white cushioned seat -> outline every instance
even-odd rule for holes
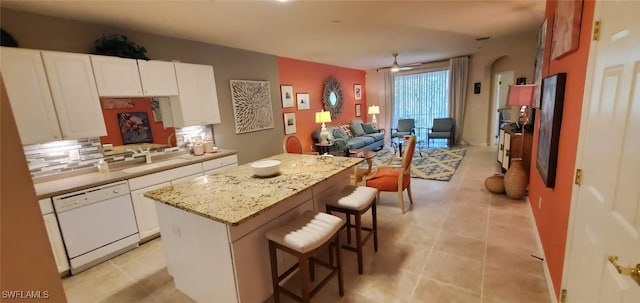
[[[325,199],[325,204],[347,209],[350,209],[359,211],[368,208],[372,201],[376,198],[378,191],[376,188],[360,186],[347,185],[343,190]]]
[[[295,219],[281,226],[275,228],[267,232],[266,237],[270,240],[299,252],[303,253],[314,250],[324,244],[335,235],[338,230],[344,225],[344,220],[339,217],[324,213],[317,213],[310,211],[306,211]]]

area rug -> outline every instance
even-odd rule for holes
[[[459,165],[462,161],[466,153],[466,149],[462,148],[429,148],[421,150],[421,157],[417,151],[412,160],[411,173],[412,177],[432,180],[445,181],[450,181]],[[372,172],[378,166],[387,164],[390,157],[394,156],[394,149],[386,148],[377,152],[376,157],[372,159]],[[359,166],[366,168],[366,162],[362,162]]]

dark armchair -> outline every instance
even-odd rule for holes
[[[411,135],[415,135],[415,120],[413,119],[399,119],[398,121],[397,128],[392,128],[391,131],[391,136],[392,138],[397,137],[402,137]]]
[[[433,139],[448,139],[448,146],[451,148],[454,143],[455,135],[455,124],[453,118],[437,118],[433,120],[433,125],[428,133],[427,138],[427,146],[429,146],[430,141]]]

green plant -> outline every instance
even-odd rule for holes
[[[126,58],[150,60],[149,59],[146,54],[146,49],[131,41],[124,35],[113,34],[108,36],[106,35],[99,39],[95,40],[94,45],[94,49],[91,53],[93,54],[115,56]]]

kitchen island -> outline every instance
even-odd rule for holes
[[[156,200],[156,204],[163,246],[166,254],[168,271],[174,278],[176,287],[197,302],[262,302],[272,294],[268,247],[265,232],[280,225],[306,210],[324,211],[323,197],[333,194],[349,183],[353,167],[364,160],[359,158],[332,157],[326,158],[313,155],[280,154],[269,158],[281,161],[280,173],[272,177],[262,178],[253,175],[250,164],[241,165],[218,174],[203,176],[186,183],[162,188],[145,193],[146,197]],[[281,270],[293,264],[294,260],[290,258],[279,264]]]

